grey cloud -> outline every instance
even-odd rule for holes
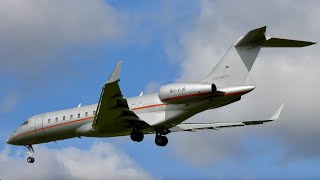
[[[257,87],[251,94],[245,95],[241,101],[229,106],[206,112],[202,115],[198,115],[188,121],[204,121],[208,122],[250,120],[259,119],[267,117],[282,103],[286,104],[279,121],[257,127],[250,127],[235,129],[230,129],[189,135],[173,136],[177,144],[172,150],[191,163],[207,163],[234,158],[251,157],[251,150],[242,146],[247,137],[266,138],[273,142],[278,142],[283,146],[274,148],[282,152],[283,160],[291,160],[295,158],[306,158],[319,157],[320,145],[315,138],[319,136],[318,130],[320,117],[317,108],[320,104],[317,97],[320,87],[317,81],[320,76],[319,65],[319,56],[318,45],[300,49],[263,49],[259,55],[250,75],[248,84],[253,84]],[[260,26],[267,25],[267,35],[277,37],[319,41],[320,37],[318,33],[320,28],[317,22],[319,2],[315,1],[304,2],[286,0],[288,1],[213,1],[202,1],[201,13],[197,21],[197,26],[193,29],[183,33],[179,39],[183,48],[182,57],[186,58],[180,60],[182,70],[177,81],[196,81],[206,76],[225,53],[230,44],[249,30]],[[199,153],[194,153],[191,159],[189,149]]]
[[[47,0],[43,1],[29,0],[31,1],[15,1],[5,0],[0,2],[0,58],[1,67],[0,65],[1,74],[12,78],[17,76],[21,79],[28,80],[29,83],[40,78],[46,72],[47,74],[52,73],[54,69],[67,70],[63,68],[68,66],[73,63],[63,56],[65,49],[72,49],[73,44],[84,44],[98,41],[113,40],[120,37],[123,32],[123,27],[117,22],[123,17],[103,0],[84,1],[86,0],[51,1]]]
[[[58,150],[50,149],[44,146],[37,146],[37,151],[36,155],[42,158],[36,158],[36,163],[32,164],[33,165],[27,163],[24,158],[23,153],[13,151],[9,148],[6,148],[0,151],[0,179],[25,179],[26,176],[30,179],[107,179],[152,179],[154,178],[139,167],[126,155],[109,143],[96,143],[86,150],[70,147],[63,148]]]

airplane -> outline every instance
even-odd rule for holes
[[[229,49],[220,61],[206,78],[198,82],[176,83],[168,84],[160,87],[159,92],[145,95],[142,92],[138,97],[125,98],[122,93],[118,83],[120,81],[119,74],[122,64],[120,61],[103,87],[98,103],[96,104],[68,109],[36,115],[30,118],[26,121],[11,134],[6,143],[13,145],[26,146],[28,155],[27,162],[33,164],[35,160],[33,156],[34,150],[32,145],[79,137],[97,137],[102,138],[106,137],[125,136],[130,135],[132,141],[141,142],[144,138],[144,134],[155,134],[155,144],[162,147],[168,145],[168,140],[166,135],[172,132],[205,130],[208,129],[217,130],[223,128],[239,127],[251,125],[258,125],[278,119],[284,105],[280,106],[271,117],[261,120],[230,122],[190,123],[183,123],[184,121],[197,114],[204,111],[222,107],[241,100],[242,96],[254,90],[255,86],[245,84],[248,75],[261,48],[276,47],[303,47],[315,44],[314,42],[274,38],[265,36],[266,26],[264,26],[250,31],[233,43]]]

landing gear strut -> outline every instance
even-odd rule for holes
[[[133,141],[140,142],[144,139],[144,135],[141,131],[133,130],[130,135],[130,136],[132,140]]]
[[[27,153],[29,157],[27,158],[27,162],[30,163],[34,163],[35,159],[33,157],[34,150],[32,146],[33,145],[26,145],[28,151],[27,152]]]
[[[164,147],[165,146],[168,144],[168,138],[167,137],[162,135],[158,133],[157,132],[155,139],[155,143],[156,145]]]

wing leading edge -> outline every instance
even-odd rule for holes
[[[119,76],[120,70],[123,62],[119,62],[113,72],[104,86],[103,86],[99,101],[97,108],[96,113],[92,126],[95,132],[112,132],[128,130],[132,130],[133,126],[138,129],[144,129],[150,126],[145,122],[139,119],[139,117],[132,111],[129,108],[127,101],[122,94],[118,82],[120,81]]]
[[[244,126],[253,125],[257,125],[273,121],[278,119],[282,110],[284,106],[284,104],[282,104],[277,110],[269,119],[263,120],[250,121],[236,122],[216,123],[183,123],[169,129],[171,131],[170,132],[189,131],[194,131],[208,129],[212,129],[217,130],[221,128],[227,128]]]

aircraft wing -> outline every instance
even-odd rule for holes
[[[104,86],[101,93],[99,102],[97,108],[95,117],[92,125],[94,131],[101,132],[111,132],[127,130],[132,130],[133,125],[138,129],[143,129],[151,126],[147,124],[147,123],[139,119],[139,117],[132,111],[129,108],[127,101],[122,94],[118,83],[119,81],[119,73],[123,62],[119,62],[117,66],[113,72]]]
[[[252,125],[257,125],[273,121],[279,118],[279,117],[284,105],[281,105],[273,115],[269,119],[263,120],[248,121],[238,122],[230,122],[220,123],[222,122],[216,123],[183,123],[173,127],[169,129],[171,131],[170,132],[189,131],[195,131],[199,130],[210,129],[217,130],[221,128],[227,128]]]

